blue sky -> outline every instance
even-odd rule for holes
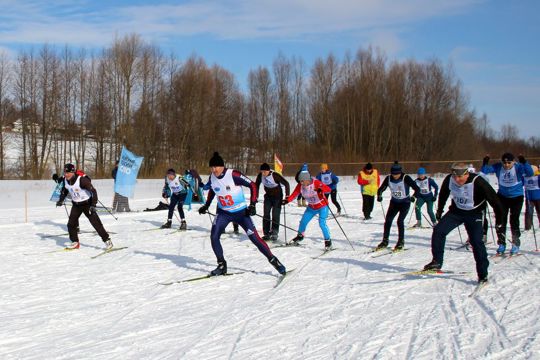
[[[269,67],[277,54],[302,57],[309,66],[316,58],[332,52],[340,58],[349,50],[353,55],[359,48],[378,47],[384,50],[390,60],[405,60],[411,58],[421,61],[436,58],[452,64],[470,97],[471,106],[479,113],[487,113],[492,127],[497,131],[505,122],[517,125],[522,136],[540,136],[540,21],[540,1],[434,0],[280,0],[118,1],[84,0],[40,1],[0,0],[0,50],[13,57],[19,49],[45,43],[100,48],[111,43],[114,36],[135,32],[167,51],[174,51],[181,59],[195,53],[205,58],[209,64],[217,63],[235,73],[241,85],[245,83],[249,70],[261,65]]]

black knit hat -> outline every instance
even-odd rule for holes
[[[270,167],[268,163],[263,163],[262,165],[261,163],[260,170],[263,171],[269,171],[270,169]]]
[[[390,172],[392,173],[390,174],[401,174],[402,172],[402,168],[398,161],[394,161],[394,163],[391,168]]]
[[[172,175],[176,175],[176,173],[174,169],[172,168],[171,168],[167,170],[167,175],[171,174]]]
[[[68,163],[64,165],[64,172],[67,173],[74,173],[76,170],[75,166],[71,163]]]
[[[218,152],[214,152],[213,156],[212,157],[209,161],[209,167],[224,167],[224,161],[222,157],[220,156]]]
[[[506,161],[513,161],[514,159],[514,155],[511,153],[507,152],[502,155],[501,159],[503,162]]]
[[[373,169],[373,165],[369,162],[368,162],[365,167],[366,170],[371,170]]]

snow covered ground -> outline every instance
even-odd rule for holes
[[[289,269],[296,269],[275,289],[276,272],[244,235],[232,235],[232,225],[222,239],[230,271],[254,270],[240,275],[164,286],[157,283],[203,275],[216,266],[209,239],[210,218],[193,211],[186,213],[190,231],[183,233],[168,230],[146,231],[158,227],[166,218],[166,212],[136,212],[118,215],[118,222],[105,213],[101,217],[115,244],[129,248],[92,259],[103,247],[101,240],[91,233],[82,234],[80,251],[47,253],[61,248],[68,240],[65,234],[66,212],[48,201],[53,185],[51,181],[0,181],[0,359],[488,359],[531,359],[540,357],[539,259],[532,232],[523,233],[523,255],[490,266],[490,284],[475,298],[468,297],[476,283],[472,253],[464,251],[446,251],[444,269],[465,273],[440,277],[410,278],[402,274],[420,268],[430,260],[430,229],[406,231],[406,252],[374,258],[366,252],[381,240],[383,223],[381,207],[377,202],[372,221],[361,221],[361,196],[353,179],[344,180],[340,188],[347,215],[338,219],[355,247],[354,252],[334,220],[328,220],[336,250],[318,259],[311,258],[321,253],[323,242],[316,220],[309,225],[305,247],[277,248],[273,251]],[[138,210],[158,205],[163,180],[145,180],[139,182],[131,207]],[[102,180],[95,183],[103,203],[111,205],[112,181]],[[292,204],[287,206],[287,224],[296,228],[303,210]],[[447,249],[461,245],[457,230],[448,237]],[[92,230],[84,216],[81,220],[81,230]],[[27,224],[25,220],[24,192],[28,197]],[[490,233],[489,253],[494,253],[495,247]],[[390,245],[395,244],[397,230],[394,226]],[[261,219],[256,217],[257,228],[262,228]],[[383,203],[386,209],[389,194]]]

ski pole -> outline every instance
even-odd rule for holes
[[[535,242],[535,250],[536,252],[540,251],[538,247],[536,235],[534,223],[534,213],[535,209],[533,205],[531,212],[532,212],[532,218],[531,225],[533,232],[533,234]]]
[[[287,233],[286,216],[286,207],[285,205],[281,205],[283,206],[284,222],[285,230],[284,228],[285,236],[285,243],[287,240]]]
[[[268,220],[275,224],[279,224],[278,225],[291,230],[292,231],[296,231],[295,229],[288,227],[287,226],[276,221],[270,219],[258,214],[255,214],[255,216],[259,217],[265,220]]]
[[[488,221],[489,225],[493,240],[495,246],[497,244],[495,235],[493,229],[491,217],[491,213],[490,212],[489,207],[486,206],[488,217]]]
[[[118,218],[114,216],[112,212],[98,199],[98,201],[108,212],[115,220],[118,220]]]
[[[356,250],[346,234],[340,223],[337,219],[334,213],[331,209],[328,203],[328,208],[334,219],[338,225],[342,232],[345,237],[349,243],[352,249],[356,252]]]
[[[386,218],[384,207],[382,203],[382,200],[380,203],[382,210],[383,214],[383,218]]]
[[[173,208],[173,213],[179,222],[181,222],[181,221],[178,216],[174,211],[174,210]],[[168,205],[170,206],[168,198],[165,199]]]
[[[461,243],[463,246],[463,240],[460,229],[460,224],[458,227],[458,231]]]
[[[344,203],[340,195],[337,191],[336,189],[337,196],[339,197],[339,201],[341,202],[341,207],[342,205],[345,214],[348,214],[344,205]]]
[[[413,213],[412,211],[409,217],[409,219],[407,225],[408,227],[410,224],[410,222],[412,218]],[[415,208],[416,210],[416,206],[415,204]]]
[[[64,203],[66,202],[63,203],[65,210],[66,214],[68,217],[69,219],[69,214],[67,209],[67,205]]]

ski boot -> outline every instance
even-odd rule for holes
[[[375,251],[377,251],[385,249],[388,247],[388,239],[383,239],[379,245],[375,248]]]
[[[395,252],[400,251],[404,249],[404,242],[402,241],[398,241],[393,250]]]
[[[172,224],[172,220],[167,220],[167,222],[162,225],[161,228],[162,229],[167,229],[171,228]]]
[[[518,254],[519,250],[519,246],[518,246],[514,244],[513,244],[511,249],[510,251],[510,255],[512,256]]]
[[[278,236],[277,234],[273,234],[271,235],[270,236],[270,241],[275,242],[278,240]]]
[[[266,234],[262,236],[262,240],[266,241],[270,241],[271,237],[268,235]]]
[[[216,269],[215,269],[210,272],[210,276],[218,276],[227,274],[227,264],[225,260],[221,261],[218,261],[218,265]]]
[[[437,271],[441,269],[442,267],[443,266],[434,260],[432,260],[432,261],[424,266],[423,270],[426,271],[432,270]]]
[[[285,275],[286,273],[286,269],[284,265],[274,256],[268,261],[272,264],[272,265],[281,275]]]
[[[478,280],[478,284],[484,284],[488,282],[488,278],[486,274],[485,276],[479,276]]]
[[[496,253],[499,257],[500,256],[504,255],[506,249],[506,245],[504,244],[499,244],[499,246]]]
[[[331,250],[332,248],[332,242],[329,238],[329,240],[325,240],[325,246],[324,250],[327,251]]]
[[[237,223],[233,223],[233,233],[236,235],[240,234],[239,233],[239,225]]]
[[[113,248],[113,244],[110,238],[105,241],[104,242],[106,247],[105,250],[111,250]]]
[[[70,250],[75,250],[80,248],[80,243],[77,241],[73,242],[70,243],[72,244],[67,245],[65,248],[65,249]]]
[[[302,207],[307,207],[307,204],[306,199],[302,199]]]
[[[187,229],[187,225],[185,220],[182,220],[179,228],[180,231],[186,231]]]
[[[414,226],[413,224],[412,228],[422,228],[422,225],[420,221],[418,221]]]
[[[337,210],[336,217],[339,217],[341,214],[341,210]]]
[[[303,235],[299,233],[295,238],[293,238],[289,244],[291,245],[298,246],[300,241],[301,241],[305,238],[304,237]]]

